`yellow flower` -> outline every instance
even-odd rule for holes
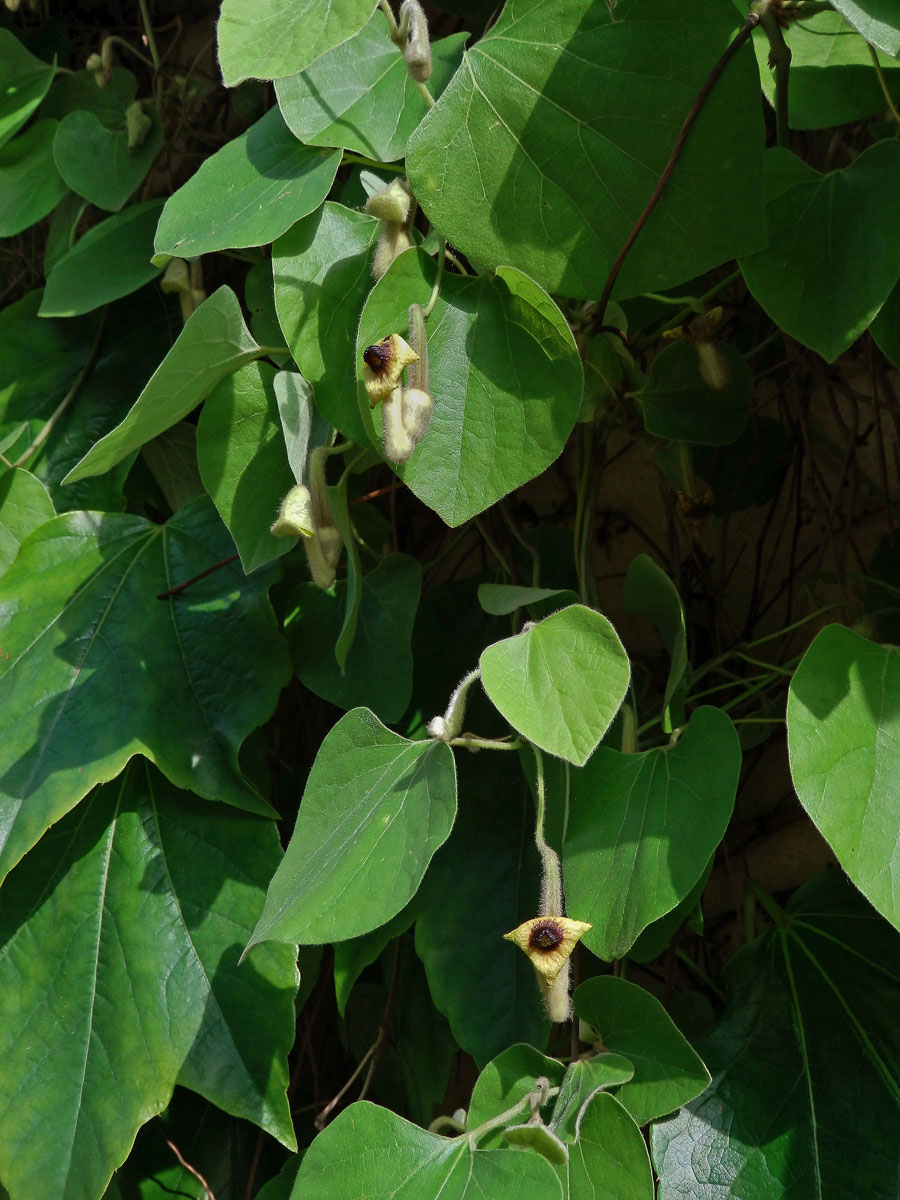
[[[518,946],[527,954],[542,980],[548,985],[552,986],[567,962],[577,942],[591,928],[591,924],[559,916],[543,916],[526,921],[504,937]]]
[[[400,384],[403,370],[409,365],[417,361],[419,356],[399,334],[391,334],[380,342],[366,347],[363,356],[363,381],[373,409],[381,401],[387,399]]]

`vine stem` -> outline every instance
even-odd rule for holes
[[[888,88],[883,69],[877,55],[875,48],[868,42],[867,47],[871,56],[878,80],[886,101],[888,108],[896,122],[900,125],[900,113],[892,97]]]
[[[539,916],[564,916],[561,870],[559,859],[556,853],[547,843],[545,837],[545,814],[546,810],[545,783],[542,753],[532,742],[531,746],[536,762],[536,806],[535,843],[542,861],[542,881]]]
[[[139,0],[139,5],[140,9],[149,51],[153,62],[154,70],[158,70],[160,61],[148,8],[147,0]]]
[[[644,209],[635,223],[612,266],[594,317],[594,327],[601,325],[617,279],[626,258],[647,220],[659,201],[684,147],[688,135],[711,92],[730,61],[760,22],[759,13],[750,12],[744,24],[712,69],[697,95],[683,123],[670,156]]]

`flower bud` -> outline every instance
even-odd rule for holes
[[[282,502],[278,516],[270,528],[271,533],[276,537],[284,537],[301,536],[305,538],[315,537],[315,527],[312,514],[312,499],[309,491],[304,485],[296,485],[287,493]]]
[[[413,245],[411,236],[404,224],[392,221],[384,221],[374,255],[372,265],[372,276],[376,282],[381,279],[395,259],[402,253]]]
[[[432,73],[432,62],[427,20],[424,12],[418,0],[403,0],[400,10],[400,28],[407,28],[407,40],[404,49],[404,58],[409,75],[416,82],[425,83]]]
[[[416,443],[405,423],[403,413],[403,389],[397,387],[382,404],[383,432],[384,452],[386,457],[396,464],[405,461],[413,454]]]
[[[383,221],[404,224],[408,219],[412,203],[411,193],[408,185],[404,179],[398,178],[367,198],[364,211]]]
[[[380,342],[367,346],[363,354],[363,380],[372,408],[389,397],[400,385],[403,370],[409,365],[417,361],[418,355],[399,334],[391,334]]]
[[[401,404],[401,412],[404,427],[412,439],[414,447],[420,441],[426,430],[430,421],[434,405],[433,400],[429,393],[417,388],[402,389]]]
[[[339,531],[332,525],[326,525],[317,530],[314,536],[303,543],[306,552],[312,578],[316,586],[324,590],[328,589],[333,585],[342,549],[342,541]]]

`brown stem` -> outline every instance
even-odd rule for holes
[[[713,67],[695,99],[683,123],[670,156],[644,209],[638,218],[613,264],[602,293],[594,319],[594,328],[601,326],[616,281],[625,259],[653,210],[656,206],[682,152],[689,132],[713,89],[729,62],[759,23],[760,19],[756,13],[751,12],[740,30]]]
[[[194,1176],[205,1190],[208,1200],[216,1200],[215,1196],[202,1174],[188,1162],[184,1158],[176,1145],[167,1137],[165,1137],[166,1143],[184,1169]]]
[[[180,594],[205,577],[223,568],[239,559],[239,554],[236,553],[231,556],[211,566],[193,577],[182,583],[177,585],[165,592],[157,594],[157,599],[161,600],[169,598]]]

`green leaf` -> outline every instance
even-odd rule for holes
[[[570,330],[559,308],[534,282],[516,270],[504,267],[492,276],[443,275],[440,295],[427,324],[430,388],[434,401],[433,419],[411,459],[395,469],[409,488],[450,526],[460,525],[545,469],[562,451],[577,416],[583,383],[581,361]],[[408,251],[399,257],[369,295],[360,321],[356,359],[361,376],[364,349],[392,332],[407,334],[409,304],[429,302],[436,266],[422,251]],[[368,397],[360,383],[360,412],[373,446],[381,444],[382,420],[380,408],[370,414]]]
[[[335,645],[344,620],[346,583],[338,583],[333,592],[325,592],[312,583],[302,585],[292,598],[296,613],[285,624],[297,676],[311,691],[341,708],[368,707],[384,722],[398,722],[409,704],[412,688],[413,659],[409,644],[420,595],[422,569],[419,561],[404,555],[390,555],[361,580],[361,599],[354,639],[342,671],[335,660]]]
[[[121,209],[143,181],[158,155],[163,143],[163,132],[156,110],[149,104],[143,110],[153,125],[145,141],[139,147],[129,147],[129,134],[124,125],[111,130],[93,112],[78,110],[67,115],[61,121],[54,140],[54,157],[58,171],[69,188],[101,209],[115,212]]]
[[[5,656],[0,663],[0,701],[8,731],[0,743],[0,873],[5,874],[53,822],[74,806],[96,783],[112,779],[137,752],[153,760],[175,785],[257,812],[270,813],[268,803],[242,775],[236,758],[243,739],[270,714],[290,669],[266,594],[267,580],[248,580],[234,565],[196,582],[187,593],[160,600],[158,594],[228,557],[232,543],[208,499],[183,509],[163,527],[132,516],[70,513],[43,524],[28,537],[0,583],[0,618]]]
[[[673,696],[687,671],[688,661],[685,617],[682,601],[672,581],[653,559],[644,553],[632,558],[627,570],[623,590],[624,605],[627,611],[645,616],[654,623],[670,657],[670,665],[663,700],[663,709],[668,710]],[[665,731],[671,733],[671,723]]]
[[[567,589],[526,587],[486,583],[478,586],[478,601],[485,612],[497,616],[507,615],[523,607],[532,608],[547,601],[558,600],[557,608],[577,602],[577,595]]]
[[[492,758],[463,756],[459,763],[461,807],[451,838],[432,864],[425,884],[422,910],[416,925],[416,949],[425,966],[434,1003],[448,1019],[458,1044],[481,1065],[517,1041],[544,1047],[549,1029],[532,966],[524,954],[503,940],[503,935],[535,914],[540,890],[540,865],[534,842],[534,808],[517,763],[507,761],[515,756],[498,754]]]
[[[239,946],[260,910],[265,884],[281,853],[273,823],[225,809],[215,809],[172,787],[147,765],[133,764],[119,780],[100,789],[48,833],[4,884],[0,906],[0,1103],[5,1133],[0,1145],[0,1173],[14,1195],[80,1200],[100,1196],[113,1170],[125,1159],[139,1126],[167,1105],[176,1082],[194,1090],[228,1112],[255,1122],[290,1148],[296,1146],[285,1091],[288,1081],[287,1058],[293,1039],[297,971],[291,952],[270,946],[265,956],[238,969]]]
[[[602,1052],[589,1058],[572,1061],[566,1071],[554,1105],[550,1126],[560,1138],[570,1142],[577,1141],[580,1123],[586,1106],[597,1092],[622,1085],[634,1076],[634,1067],[628,1059],[616,1053]]]
[[[836,870],[810,881],[792,896],[783,921],[735,955],[727,967],[729,1003],[715,1030],[696,1044],[714,1077],[709,1090],[674,1117],[652,1126],[652,1153],[660,1181],[659,1200],[688,1196],[700,1200],[741,1200],[745,1197],[844,1196],[870,1200],[896,1200],[900,1163],[900,1033],[896,1019],[900,990],[897,966],[900,944],[897,932],[881,920]]]
[[[676,1110],[702,1093],[710,1082],[709,1072],[662,1006],[649,992],[623,979],[609,975],[592,978],[578,987],[572,997],[575,1014],[596,1029],[603,1048],[620,1053],[634,1066],[633,1077],[619,1089],[616,1097],[638,1125]]]
[[[738,14],[726,4],[711,6],[703,0],[684,0],[674,11],[669,0],[640,0],[613,14],[589,0],[513,0],[470,52],[440,100],[409,139],[407,166],[412,189],[430,220],[469,257],[490,267],[511,263],[555,294],[594,298],[660,178],[682,124],[705,79],[737,30]],[[766,231],[760,220],[763,134],[756,73],[749,49],[731,62],[704,105],[664,194],[625,261],[615,293],[624,297],[676,285],[723,261],[763,246]]]
[[[608,961],[625,955],[642,930],[676,906],[693,888],[725,831],[732,813],[741,760],[740,744],[731,721],[721,710],[705,706],[696,710],[674,746],[628,755],[604,746],[596,751],[590,763],[573,777],[568,828],[564,851],[565,888],[570,915],[593,924],[583,940],[592,951]]]
[[[159,274],[159,269],[151,264],[152,238],[162,204],[159,199],[132,206],[100,222],[77,241],[72,249],[58,260],[48,276],[39,314],[43,317],[70,317],[83,314],[136,291]]]
[[[598,1092],[584,1110],[579,1125],[578,1138],[569,1149],[569,1163],[558,1171],[565,1184],[567,1200],[654,1200],[653,1174],[645,1143],[639,1129],[625,1109],[607,1092]]]
[[[533,1125],[527,1123],[507,1127],[503,1132],[503,1140],[508,1144],[538,1153],[553,1165],[560,1166],[568,1162],[568,1149],[552,1131],[542,1124]]]
[[[0,147],[0,237],[11,237],[32,226],[53,210],[67,190],[54,164],[52,146],[57,125],[55,121],[41,119],[16,138]]]
[[[376,961],[391,941],[405,933],[417,918],[421,888],[408,904],[394,917],[368,934],[336,943],[333,948],[334,958],[334,977],[336,1001],[339,1013],[343,1017],[354,986],[364,969]]]
[[[467,1138],[447,1138],[424,1130],[381,1107],[363,1101],[350,1105],[315,1139],[303,1159],[291,1200],[345,1200],[353,1194],[369,1200],[390,1200],[401,1197],[439,1197],[443,1200],[519,1200],[524,1193],[532,1200],[562,1200],[562,1190],[551,1166],[537,1154],[524,1154],[509,1150],[474,1150]]]
[[[898,282],[872,322],[870,330],[876,343],[883,353],[896,366],[900,366],[900,280]]]
[[[167,200],[156,232],[154,261],[162,265],[172,256],[189,258],[228,248],[242,248],[268,244],[321,205],[332,186],[342,156],[301,145],[286,126],[277,108],[272,108],[250,128],[204,161],[194,175]]]
[[[900,58],[900,15],[893,0],[833,0],[833,6],[857,31],[865,41],[895,58]]]
[[[456,783],[452,752],[441,742],[411,742],[388,730],[365,708],[347,712],[322,741],[307,782],[294,831],[284,858],[270,884],[263,912],[247,946],[248,950],[266,940],[316,944],[353,938],[376,928],[398,913],[416,892],[433,853],[448,837],[456,811]]]
[[[617,713],[627,690],[630,674],[627,656],[611,624],[600,614],[581,605],[573,605],[554,614],[520,634],[487,647],[480,659],[483,686],[492,702],[517,731],[540,748],[580,766],[591,756]]]
[[[205,494],[204,486],[200,475],[197,458],[197,426],[183,420],[141,447],[141,456],[173,513]]]
[[[897,804],[897,784],[900,762],[900,648],[878,645],[840,625],[832,624],[820,632],[808,648],[791,681],[787,709],[788,746],[792,779],[801,803],[835,853],[842,867],[875,908],[900,929],[900,811]]]
[[[649,963],[661,955],[677,932],[685,922],[690,921],[692,930],[698,917],[702,927],[702,916],[701,899],[714,865],[714,856],[712,856],[692,889],[682,901],[662,917],[650,924],[639,936],[628,952],[629,959],[641,963]]]
[[[788,110],[790,128],[798,130],[818,130],[875,116],[885,109],[885,100],[868,48],[848,20],[841,16],[841,10],[879,4],[878,0],[841,0],[833,7],[839,11],[824,11],[792,23],[784,35],[791,52]],[[758,28],[753,39],[763,89],[770,103],[774,103],[774,74],[768,64],[769,42],[764,32]],[[900,96],[900,73],[893,59],[880,55],[879,62],[889,90],[895,100]],[[884,1],[896,13],[893,0]]]
[[[35,529],[56,515],[52,500],[44,484],[33,475],[22,469],[6,470],[0,478],[0,576],[16,558],[21,542]]]
[[[272,252],[276,310],[284,335],[296,363],[314,390],[316,409],[345,436],[364,447],[368,442],[355,397],[356,363],[355,348],[360,312],[372,285],[370,256],[379,235],[381,222],[328,201],[319,210],[297,223],[273,245]]]
[[[273,79],[296,73],[311,63],[320,55],[350,38],[366,23],[373,9],[375,0],[329,0],[323,5],[320,0],[224,0],[217,28],[218,55],[224,81],[227,87],[233,87],[247,78]]]
[[[743,355],[731,345],[719,342],[708,342],[699,346],[678,339],[654,357],[646,383],[635,395],[641,406],[645,428],[656,437],[705,445],[721,445],[733,442],[740,436],[747,422],[753,387],[751,371]],[[723,388],[714,388],[703,378],[701,354],[716,355],[716,368],[728,374]]]
[[[137,80],[134,74],[129,70],[116,66],[112,70],[108,81],[104,87],[99,86],[93,73],[86,69],[63,71],[56,75],[41,108],[41,116],[61,120],[70,113],[77,110],[86,110],[97,116],[110,130],[123,126],[125,119],[125,113],[137,95]]]
[[[275,86],[279,106],[288,126],[299,139],[309,145],[341,147],[385,163],[404,157],[408,138],[429,109],[421,92],[410,76],[398,47],[390,40],[384,14],[378,10],[354,37],[324,54],[298,74],[279,79]],[[432,43],[433,72],[427,87],[435,98],[443,91],[459,64],[467,34],[458,34]]]
[[[346,556],[346,571],[344,617],[333,648],[335,662],[340,671],[344,671],[355,640],[363,594],[362,587],[362,568],[359,548],[350,516],[345,474],[344,479],[340,484],[328,488],[330,507],[335,526],[340,532]]]
[[[529,1044],[516,1044],[505,1050],[490,1061],[479,1074],[473,1090],[466,1118],[466,1128],[470,1132],[482,1124],[506,1112],[534,1090],[537,1078],[546,1077],[554,1088],[560,1086],[566,1073],[563,1064],[542,1054]],[[498,1128],[479,1139],[479,1145],[486,1149],[503,1146],[502,1129]]]
[[[193,312],[173,345],[122,422],[95,445],[65,477],[66,483],[105,472],[139,447],[188,415],[225,376],[264,353],[251,337],[244,323],[238,299],[229,287],[223,285]]]
[[[312,400],[312,389],[302,375],[297,372],[284,370],[277,373],[274,380],[274,389],[280,423],[289,464],[296,484],[302,483],[304,478],[313,419]]]
[[[282,500],[294,482],[285,451],[274,387],[275,369],[266,362],[250,362],[219,381],[207,398],[197,426],[198,462],[203,483],[233,536],[246,574],[283,554],[296,544],[296,539],[275,538],[269,530]]]
[[[780,186],[768,198],[769,243],[765,250],[741,260],[740,265],[749,289],[775,323],[831,363],[858,338],[881,307],[897,281],[900,258],[900,232],[890,197],[900,190],[900,143],[888,140],[875,143],[857,157],[850,166],[823,176],[806,166],[806,180],[782,192]],[[775,148],[766,157],[776,173],[789,151]]]
[[[33,56],[9,30],[0,28],[0,79],[3,83],[0,99],[0,147],[4,144],[28,119],[39,105],[49,88],[55,73],[55,65],[49,64]]]

